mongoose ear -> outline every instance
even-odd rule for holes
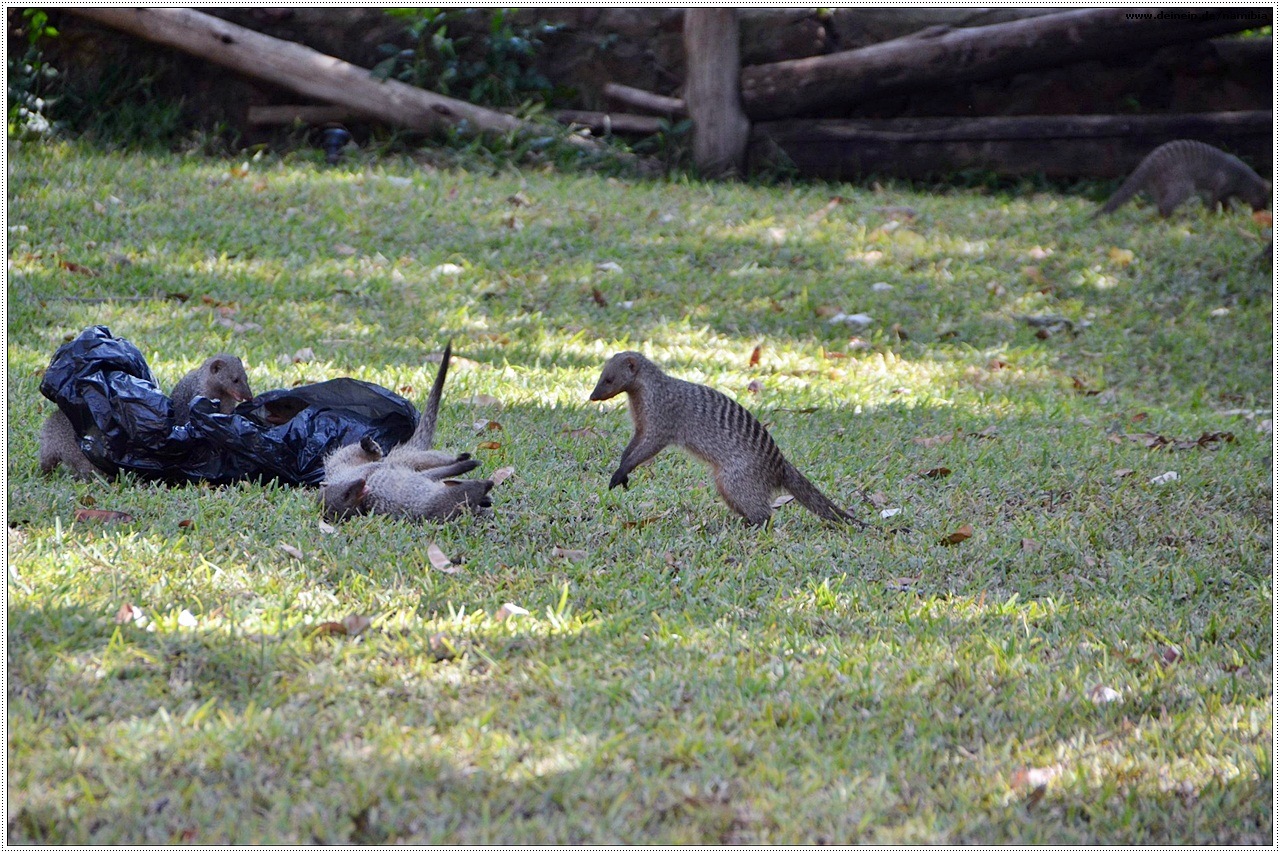
[[[222,371],[226,367],[225,362],[221,359],[212,359],[209,364],[209,370],[211,374],[216,374]]]
[[[626,357],[625,364],[631,372],[637,371],[639,365],[635,355],[629,355]]]

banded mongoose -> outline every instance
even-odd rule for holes
[[[184,425],[190,421],[190,408],[192,400],[197,396],[219,401],[218,411],[223,414],[230,414],[238,403],[251,400],[253,396],[248,383],[245,367],[238,357],[225,353],[207,358],[199,367],[185,375],[176,385],[171,395],[175,424]]]
[[[1240,198],[1256,211],[1269,208],[1271,186],[1240,159],[1205,143],[1193,140],[1174,140],[1161,145],[1148,154],[1120,187],[1095,214],[1094,218],[1114,211],[1138,193],[1145,191],[1155,201],[1160,216],[1166,217],[1193,194],[1200,194],[1211,207],[1227,204],[1231,197]]]
[[[325,459],[325,479],[320,491],[323,516],[329,520],[338,520],[369,512],[417,520],[453,518],[467,508],[482,512],[493,505],[487,495],[494,483],[488,480],[457,480],[449,479],[473,469],[480,464],[467,454],[454,454],[432,449],[443,387],[451,355],[451,342],[447,342],[429,395],[413,435],[384,456],[379,445],[369,436],[331,452]]]
[[[751,525],[762,525],[771,518],[773,498],[781,491],[789,492],[804,506],[822,518],[836,522],[863,524],[831,501],[785,458],[763,425],[741,405],[712,388],[667,376],[659,367],[638,352],[620,352],[609,359],[589,399],[600,402],[626,392],[635,431],[609,484],[610,490],[619,485],[627,487],[629,472],[673,443],[712,466],[717,490],[726,503]]]
[[[243,364],[239,358],[228,354],[220,354],[207,359],[200,367],[188,373],[178,381],[171,396],[176,424],[187,424],[190,419],[190,404],[196,395],[219,400],[219,411],[225,414],[230,413],[238,403],[252,398]],[[97,473],[107,474],[92,463],[80,448],[79,439],[69,419],[60,409],[47,418],[40,431],[39,465],[43,473],[51,473],[60,463],[66,465],[76,479],[89,480]]]
[[[43,474],[50,474],[60,464],[65,464],[74,479],[88,481],[94,479],[95,474],[101,473],[106,476],[106,472],[94,465],[80,448],[79,439],[70,420],[61,410],[55,410],[43,423],[39,436],[39,467]]]
[[[472,470],[479,463],[469,458],[459,458],[448,464],[419,469],[382,458],[377,442],[366,436],[360,443],[341,448],[326,458],[326,480],[321,489],[323,516],[330,521],[343,520],[359,514],[373,513],[414,520],[448,520],[468,509],[482,514],[493,505],[487,493],[494,487],[491,480],[453,480],[456,475]]]

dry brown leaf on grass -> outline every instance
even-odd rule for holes
[[[941,466],[919,472],[919,476],[927,478],[936,479],[947,477],[952,473],[950,469],[944,466]]]
[[[304,560],[304,555],[302,551],[294,546],[284,543],[278,543],[278,548],[289,556],[300,561]]]
[[[1088,691],[1087,697],[1092,703],[1097,705],[1108,704],[1122,699],[1122,694],[1109,686],[1101,685],[1096,685]]]
[[[115,623],[120,624],[133,623],[143,618],[143,612],[137,607],[130,603],[126,602],[119,609],[115,617]]]
[[[447,574],[453,574],[460,571],[436,544],[433,542],[427,546],[427,554],[429,562],[434,568]]]
[[[63,260],[59,260],[59,267],[67,271],[91,277],[96,277],[100,274],[90,268],[74,262]]]
[[[759,394],[762,389],[762,384],[757,380],[753,380],[747,384],[747,392],[754,394]]]
[[[956,437],[957,433],[948,433],[925,437],[918,437],[911,439],[912,443],[928,448],[937,446],[948,443]]]
[[[317,624],[312,632],[312,636],[333,635],[341,635],[354,637],[364,632],[371,624],[371,618],[354,613],[352,613],[340,621],[327,621]]]
[[[94,509],[76,509],[73,517],[75,521],[121,522],[129,522],[133,521],[133,516],[127,513],[119,511]]]
[[[939,540],[939,544],[946,546],[955,545],[965,541],[973,535],[974,529],[971,524],[966,524]]]
[[[565,559],[572,561],[587,559],[588,553],[585,549],[574,549],[555,546],[552,551],[553,558]]]
[[[1028,538],[1022,538],[1020,545],[1022,551],[1029,552],[1035,552],[1039,550],[1041,546],[1035,540]]]
[[[1085,396],[1097,396],[1101,391],[1097,389],[1089,388],[1083,380],[1075,376],[1071,376],[1073,390]]]
[[[572,428],[568,425],[565,425],[561,432],[566,433],[573,438],[583,438],[590,437],[601,438],[605,435],[593,426],[577,428]]]
[[[477,443],[477,449],[492,450],[500,449],[502,443],[495,441],[490,440]]]
[[[663,516],[654,516],[636,520],[630,520],[622,522],[623,529],[630,529],[641,528],[660,520]]]
[[[479,420],[473,423],[473,430],[478,434],[487,431],[502,431],[503,427],[500,423],[494,420]]]
[[[495,488],[504,481],[512,476],[515,470],[513,466],[505,466],[494,471],[489,478]]]
[[[1215,432],[1205,432],[1195,439],[1175,439],[1149,432],[1123,434],[1123,438],[1140,444],[1149,449],[1162,449],[1181,450],[1202,449],[1217,450],[1221,444],[1231,443],[1235,441],[1234,433],[1227,431],[1217,431]]]
[[[478,407],[489,406],[495,406],[501,408],[502,402],[497,398],[490,395],[482,394],[475,394],[463,401],[464,404]]]
[[[593,301],[600,307],[603,308],[608,307],[608,302],[603,293],[599,287],[593,287],[591,293]]]
[[[451,660],[457,657],[458,653],[457,645],[449,635],[442,633],[437,633],[428,638],[428,648],[434,660],[441,662]]]
[[[1108,258],[1114,265],[1121,266],[1127,266],[1133,262],[1135,258],[1135,254],[1132,250],[1124,249],[1117,247],[1111,247],[1108,252]]]
[[[1010,787],[1015,791],[1026,795],[1026,803],[1028,807],[1033,806],[1043,798],[1049,784],[1062,773],[1062,768],[1059,764],[1047,767],[1040,767],[1020,768],[1013,773],[1010,779]]]
[[[521,606],[508,602],[502,605],[494,614],[495,621],[502,622],[515,617],[529,615],[529,611]]]
[[[759,365],[761,359],[762,345],[756,345],[749,356],[749,366],[754,367]]]

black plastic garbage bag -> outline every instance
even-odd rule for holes
[[[109,472],[130,471],[140,477],[176,483],[204,480],[218,485],[241,480],[274,480],[293,485],[317,485],[323,478],[323,457],[331,450],[370,435],[383,447],[392,447],[412,436],[418,414],[408,401],[381,386],[348,378],[265,392],[225,415],[218,412],[212,401],[198,396],[192,403],[189,424],[174,425],[172,401],[161,390],[140,351],[126,339],[113,337],[105,326],[93,326],[56,350],[39,389],[67,415],[81,439],[80,447],[94,464]]]

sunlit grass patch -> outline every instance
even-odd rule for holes
[[[299,155],[229,159],[98,153],[69,144],[11,151],[8,376],[9,839],[17,843],[809,844],[1271,843],[1271,310],[1267,270],[1252,262],[1262,241],[1250,219],[1189,208],[1166,222],[1139,204],[1092,224],[1085,199],[1050,193],[641,181],[537,171],[420,167],[409,160],[354,156],[334,170]],[[36,430],[52,408],[36,389],[55,347],[95,322],[136,343],[165,389],[215,350],[243,356],[255,391],[354,375],[423,402],[447,338],[454,351],[437,442],[514,474],[495,489],[495,519],[419,525],[371,517],[322,528],[314,491],[270,485],[164,487],[130,478],[85,484],[36,472]],[[720,500],[703,464],[672,449],[633,473],[629,490],[606,488],[632,428],[623,400],[587,401],[605,359],[636,348],[678,377],[714,386],[756,413],[793,463],[869,528],[837,530],[791,502],[762,530],[745,529]],[[130,521],[77,520],[83,508],[128,512]]]

